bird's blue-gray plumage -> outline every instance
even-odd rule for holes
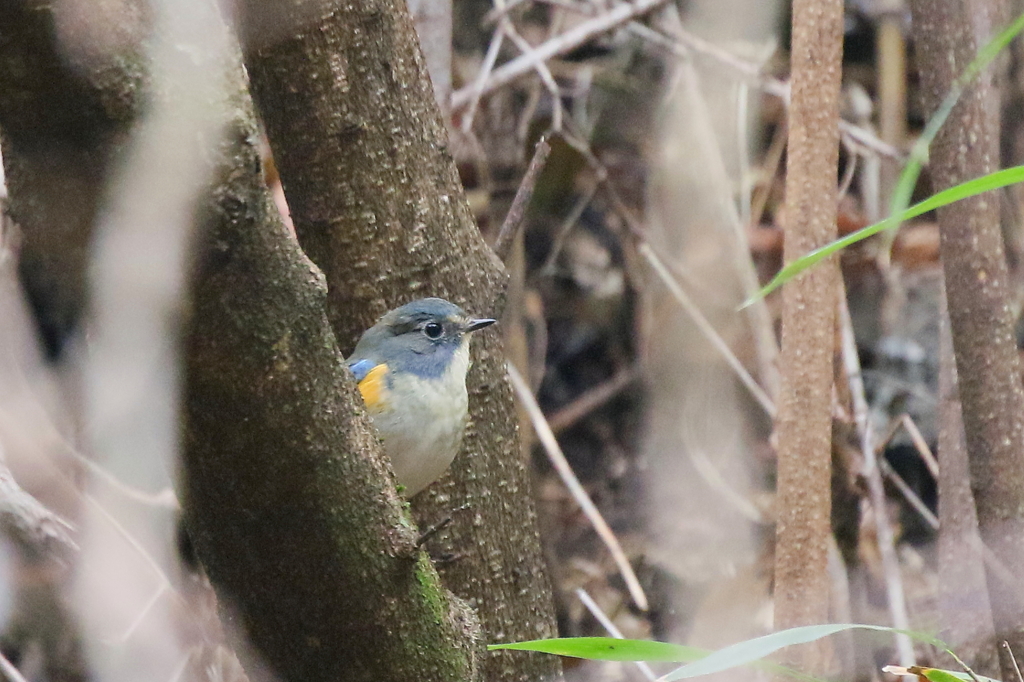
[[[347,363],[360,385],[360,390],[394,467],[396,478],[410,497],[442,474],[451,462],[460,446],[468,409],[465,379],[469,364],[469,338],[471,332],[493,323],[493,319],[470,320],[461,308],[443,299],[429,298],[412,302],[389,312],[362,335]]]
[[[392,372],[409,372],[421,378],[440,379],[463,341],[463,329],[468,321],[466,314],[461,308],[445,300],[437,298],[426,298],[409,303],[387,313],[372,327],[363,334],[348,361],[351,370],[358,361],[369,360],[376,365],[386,361]],[[437,339],[431,339],[422,333],[415,333],[429,322],[437,322],[443,326],[443,335]]]

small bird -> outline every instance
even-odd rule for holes
[[[465,381],[470,364],[469,348],[471,333],[496,323],[490,318],[472,319],[459,306],[439,298],[417,300],[390,311],[362,335],[347,363],[357,381],[360,392],[392,462],[396,478],[406,497],[412,497],[442,475],[451,463],[460,447],[468,411],[468,396]]]

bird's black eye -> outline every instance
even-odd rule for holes
[[[431,322],[426,324],[423,329],[426,336],[431,339],[439,339],[443,332],[443,328],[441,324],[437,322]]]

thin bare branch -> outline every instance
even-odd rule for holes
[[[939,520],[935,515],[897,472],[888,463],[885,459],[879,459],[878,462],[882,472],[896,487],[897,489],[925,522],[936,532],[939,528]]]
[[[510,208],[500,229],[493,248],[495,252],[502,261],[506,260],[511,249],[514,238],[521,226],[538,178],[543,169],[551,150],[550,143],[545,135],[536,145],[533,157],[519,186]]]
[[[474,81],[468,88],[468,110],[462,120],[461,128],[466,134],[470,133],[478,106],[488,79],[492,73],[500,51],[505,35],[500,27],[494,31],[479,73]],[[466,87],[458,92],[467,91]]]
[[[909,630],[909,621],[899,563],[894,544],[894,534],[886,513],[887,508],[884,489],[874,443],[874,437],[851,319],[845,291],[839,297],[839,307],[843,364],[852,398],[854,410],[854,419],[860,439],[864,466],[863,474],[868,483],[869,499],[872,508],[892,622],[894,629]],[[916,661],[911,640],[905,634],[895,634],[896,647],[901,664],[912,667]]]
[[[900,422],[910,436],[915,448],[921,457],[932,476],[937,480],[939,475],[939,464],[935,456],[932,452],[927,442],[921,433],[913,419],[908,414],[904,413],[900,418]]]
[[[540,268],[540,272],[545,275],[553,274],[555,264],[566,239],[596,194],[598,184],[594,182],[576,202],[568,215],[556,231],[552,246],[543,266]]]
[[[637,249],[638,253],[648,262],[669,291],[691,317],[701,332],[723,357],[743,384],[766,413],[774,418],[776,411],[776,406],[767,394],[753,378],[696,305],[679,285],[663,262],[646,242],[641,242]]]
[[[18,669],[0,652],[0,669],[9,682],[27,682],[26,678],[22,675]]]
[[[851,185],[854,178],[857,165],[857,155],[850,145],[845,145],[849,153],[843,177],[839,185],[837,195],[839,202],[845,197]]]
[[[512,364],[508,362],[507,369],[510,380],[521,404],[527,412],[539,440],[543,446],[553,466],[609,551],[620,572],[637,607],[645,611],[649,608],[649,602],[617,538],[579,481],[565,457],[550,426],[547,421],[529,386]]]
[[[1024,677],[1022,677],[1020,669],[1015,656],[1009,644],[1006,640],[1002,640],[1001,646],[1012,663],[1012,667],[1015,672],[1015,679],[1011,682],[1024,682]]]
[[[742,59],[715,45],[683,30],[677,31],[674,38],[666,36],[655,30],[633,21],[629,26],[629,30],[678,56],[690,57],[690,50],[711,58],[717,62],[732,69],[747,82],[757,87],[766,93],[779,98],[788,106],[789,102],[789,84],[784,81],[764,74],[756,63]],[[839,120],[839,127],[841,134],[859,146],[874,153],[902,162],[906,160],[906,154],[898,148],[883,141],[872,131],[844,120]]]
[[[557,434],[572,426],[587,415],[602,406],[640,378],[640,371],[634,367],[628,367],[619,371],[608,380],[588,390],[573,401],[558,410],[548,417],[548,422],[553,432]]]
[[[486,94],[507,84],[535,69],[536,65],[556,56],[566,53],[584,44],[595,37],[609,31],[651,11],[664,4],[667,0],[637,0],[633,3],[619,5],[609,12],[580,24],[573,29],[508,62],[493,71],[479,90],[480,94]],[[452,103],[453,112],[461,110],[470,103],[478,86],[474,85],[460,89],[453,94]]]
[[[33,548],[47,554],[54,553],[58,555],[70,551],[77,551],[78,547],[71,536],[74,526],[47,508],[34,497],[20,487],[10,470],[3,462],[0,453],[0,523],[13,532],[18,539]]]
[[[624,636],[611,620],[583,588],[577,588],[576,595],[595,619],[600,623],[611,636],[617,639],[623,639]],[[653,682],[657,677],[648,665],[642,661],[637,661],[635,664],[645,678]]]

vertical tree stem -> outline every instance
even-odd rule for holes
[[[1006,567],[1024,567],[1024,400],[1008,288],[1008,273],[999,221],[999,197],[993,192],[955,203],[939,211],[941,251],[972,486],[981,537]],[[999,3],[976,0],[913,0],[912,5],[918,65],[927,110],[933,110],[974,57],[980,42],[993,32],[991,17],[1000,15]],[[993,171],[999,159],[999,102],[989,69],[965,91],[930,148],[930,167],[936,191]],[[987,582],[998,641],[1005,639],[1018,657],[1024,650],[1024,598],[1019,584],[1008,584],[990,570]],[[1000,660],[1004,678],[1011,679],[1015,674],[1010,654],[1000,648]]]
[[[776,428],[778,439],[778,517],[775,574],[775,629],[825,622],[828,612],[827,552],[830,529],[830,471],[835,301],[838,270],[832,259],[785,286],[783,293],[781,366],[783,377]],[[787,220],[784,251],[788,262],[835,239],[838,148],[838,104],[841,69],[843,8],[841,0],[794,0],[791,72],[792,93],[786,184]],[[824,664],[823,648],[815,644],[792,652],[793,663],[808,671],[820,671]]]

